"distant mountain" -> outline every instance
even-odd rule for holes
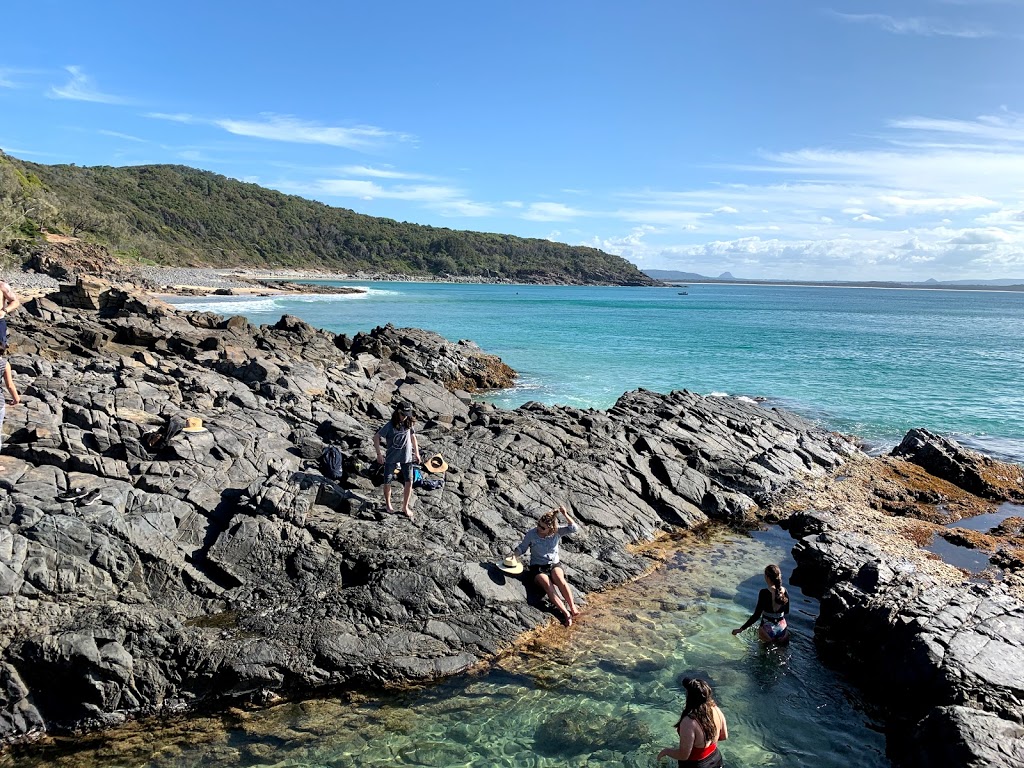
[[[940,281],[940,285],[973,286],[983,285],[988,286],[1007,286],[1016,285],[1014,286],[1024,285],[1024,278],[1014,279],[1007,279],[968,279]],[[932,279],[930,282],[936,282]]]
[[[652,285],[657,283],[623,258],[592,248],[502,234],[453,230],[369,216],[184,166],[88,167],[31,164],[0,152],[0,225],[13,220],[17,227],[0,228],[0,257],[9,238],[9,251],[39,239],[41,229],[86,238],[109,246],[118,254],[138,261],[174,265],[231,267],[238,266],[318,268],[341,272],[475,277],[530,283]]]
[[[727,271],[720,274],[717,279],[722,280],[737,280],[730,272]]]
[[[656,280],[675,282],[694,280],[705,280],[712,279],[697,273],[669,270],[647,269],[643,273]]]

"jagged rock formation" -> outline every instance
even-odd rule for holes
[[[607,413],[530,404],[511,412],[474,402],[465,390],[507,384],[511,369],[467,343],[452,344],[430,333],[386,327],[351,339],[317,330],[292,317],[256,329],[243,318],[176,311],[121,288],[81,280],[77,286],[28,303],[12,333],[17,352],[11,358],[26,404],[8,410],[0,496],[0,738],[18,739],[42,730],[102,727],[130,716],[276,692],[307,692],[327,686],[417,680],[458,672],[505,649],[523,632],[553,618],[536,595],[492,567],[533,524],[538,512],[560,502],[569,504],[585,530],[562,545],[569,578],[583,594],[634,578],[652,565],[628,547],[672,526],[698,526],[710,518],[743,521],[800,475],[827,473],[855,449],[850,442],[789,414],[732,399],[639,391],[626,394]],[[384,514],[378,492],[357,470],[372,459],[371,436],[399,400],[413,403],[420,420],[423,454],[442,453],[451,465],[443,490],[417,494],[416,522]],[[324,443],[340,444],[348,455],[350,473],[341,484],[326,482],[314,466]],[[209,431],[181,433],[150,452],[146,436],[173,416],[201,417]]]
[[[1019,466],[997,461],[962,447],[955,441],[932,433],[925,429],[919,428],[909,431],[900,444],[892,452],[893,456],[901,457],[922,467],[931,474],[946,480],[972,493],[985,498],[1024,502],[1024,470]]]
[[[788,522],[792,534],[800,540],[794,552],[799,566],[792,580],[807,593],[821,598],[821,612],[815,628],[816,641],[823,658],[848,670],[889,720],[889,751],[898,765],[926,768],[953,764],[978,768],[1009,768],[1024,765],[1024,602],[1005,584],[945,579],[924,571],[907,560],[885,553],[868,531],[855,531],[841,515],[817,511],[794,515]],[[924,430],[912,430],[894,454],[903,455],[940,476],[990,498],[1018,498],[1023,489],[1018,467],[993,461]]]

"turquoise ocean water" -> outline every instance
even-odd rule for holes
[[[501,357],[522,375],[518,387],[489,398],[509,408],[530,400],[606,409],[624,392],[639,387],[665,392],[675,389],[762,397],[882,448],[896,443],[910,427],[921,426],[952,436],[999,457],[1024,462],[1024,293],[718,285],[690,285],[686,289],[433,284],[429,283],[345,283],[368,289],[362,296],[329,296],[191,299],[175,302],[184,307],[246,316],[256,323],[271,323],[287,312],[328,330],[352,334],[386,323],[432,329],[451,339],[470,339]]]

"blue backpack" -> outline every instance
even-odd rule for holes
[[[344,457],[340,449],[334,445],[328,445],[324,447],[320,460],[320,468],[321,472],[326,478],[337,481],[342,479],[344,475],[343,461]]]

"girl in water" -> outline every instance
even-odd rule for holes
[[[758,632],[759,639],[766,644],[779,644],[787,642],[790,638],[785,617],[790,608],[790,600],[788,592],[782,584],[781,569],[773,564],[765,567],[764,576],[767,587],[760,590],[757,605],[754,612],[742,626],[731,631],[734,636],[751,626],[760,618],[761,622]]]
[[[666,757],[676,759],[680,768],[719,768],[724,764],[716,743],[728,739],[728,730],[725,716],[714,700],[712,689],[706,681],[694,678],[684,678],[682,684],[686,694],[685,706],[675,727],[679,736],[678,748],[665,748],[658,753],[657,760]]]

